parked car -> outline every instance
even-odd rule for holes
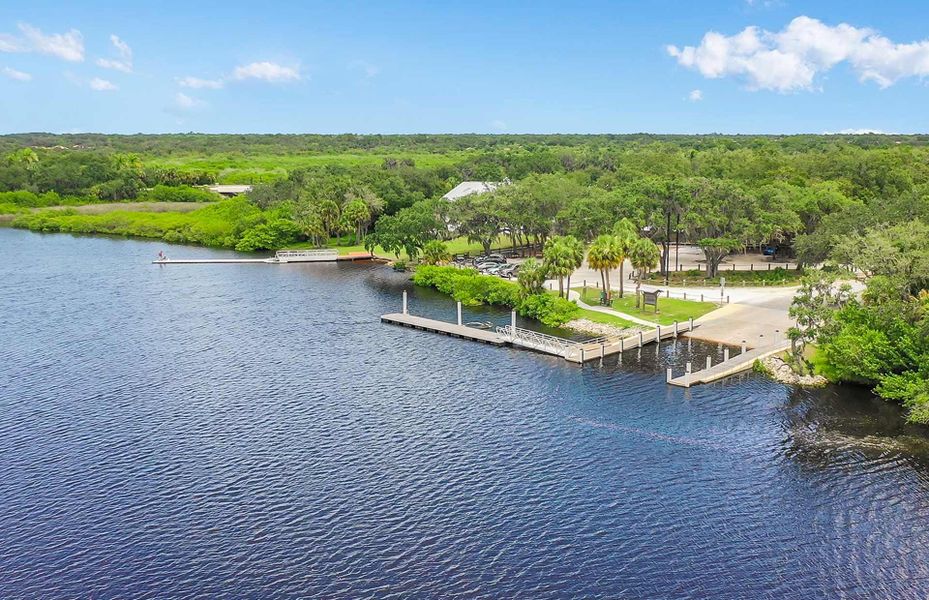
[[[474,265],[477,269],[482,271],[488,269],[492,267],[497,267],[502,266],[502,263],[497,262],[493,261],[486,261],[478,263]]]
[[[505,277],[510,277],[515,275],[518,269],[518,265],[514,264],[507,264],[501,267],[500,267],[496,274]]]
[[[474,259],[474,263],[476,264],[484,262],[494,262],[500,264],[504,264],[507,262],[506,258],[499,254],[489,254],[485,256],[480,256]]]

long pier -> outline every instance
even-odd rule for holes
[[[386,323],[404,326],[420,330],[443,334],[454,337],[486,343],[498,346],[506,345],[507,341],[496,332],[469,327],[462,325],[415,316],[405,313],[392,313],[381,316],[381,321]]]
[[[171,259],[165,258],[153,260],[152,264],[166,265],[175,264],[279,264],[317,262],[330,262],[364,260],[371,260],[374,256],[369,253],[352,253],[341,255],[335,250],[307,250],[303,251],[287,250],[277,251],[274,257],[260,258],[190,259]]]
[[[727,360],[714,365],[708,364],[707,368],[692,373],[689,362],[684,375],[673,378],[669,367],[668,371],[667,384],[682,387],[689,387],[693,385],[710,383],[741,372],[751,369],[756,360],[760,360],[785,351],[790,348],[790,341],[784,341],[777,343],[771,344],[744,351]]]

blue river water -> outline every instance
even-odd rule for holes
[[[498,348],[382,324],[378,315],[399,310],[401,290],[410,288],[412,313],[454,318],[454,303],[429,291],[413,289],[406,275],[372,264],[154,266],[149,262],[161,248],[174,257],[224,257],[226,252],[131,240],[38,234],[0,229],[0,598],[564,598],[925,598],[929,592],[929,441],[925,429],[902,425],[899,410],[856,388],[794,389],[751,374],[688,390],[666,387],[663,368],[720,352],[716,346],[681,340],[582,367],[520,350]],[[485,308],[465,317],[506,321],[508,315]]]

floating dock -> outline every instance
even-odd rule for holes
[[[694,372],[689,371],[678,377],[670,377],[670,368],[667,383],[681,387],[689,387],[693,385],[710,383],[741,372],[751,369],[756,360],[760,360],[784,352],[790,348],[790,341],[786,341],[778,343],[771,344],[745,351],[729,359],[715,365],[711,365],[704,369]]]
[[[503,336],[493,331],[473,328],[462,325],[420,317],[402,313],[392,313],[381,316],[381,321],[383,322],[446,335],[481,342],[501,347],[507,343]]]
[[[582,341],[571,340],[517,327],[515,310],[511,314],[511,323],[493,330],[472,328],[462,324],[462,304],[458,303],[457,324],[408,314],[408,294],[403,291],[403,312],[386,314],[380,317],[383,322],[499,346],[512,346],[561,357],[569,362],[580,364],[668,339],[673,339],[688,332],[692,332],[698,324],[691,319],[684,323],[675,323],[671,325],[657,325],[654,329],[638,332],[630,336],[611,336]],[[714,366],[708,356],[705,369],[693,373],[689,362],[685,374],[679,377],[673,377],[671,368],[667,368],[667,384],[684,387],[713,382],[749,369],[757,361],[787,350],[790,346],[789,339],[749,350],[743,346],[742,352],[730,358],[727,348],[724,361]]]

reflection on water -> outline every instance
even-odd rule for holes
[[[482,345],[378,323],[379,314],[400,310],[400,291],[410,288],[412,313],[452,320],[455,303],[429,290],[412,289],[407,276],[376,265],[212,265],[157,267],[147,263],[164,244],[0,231],[0,462],[0,597],[611,597],[924,597],[927,586],[929,493],[926,430],[902,424],[898,408],[855,388],[792,389],[751,374],[685,390],[665,385],[664,368],[723,356],[719,346],[680,339],[579,366],[549,356]],[[509,322],[505,310],[466,308],[464,319]],[[226,252],[177,247],[171,256],[218,256]]]

